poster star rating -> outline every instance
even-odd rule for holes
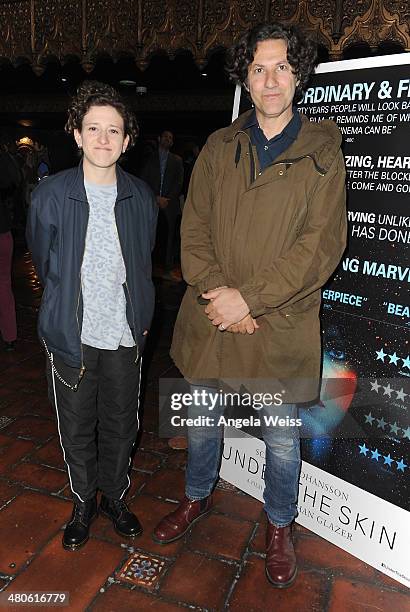
[[[389,363],[394,363],[394,365],[398,365],[397,364],[399,360],[399,357],[397,355],[395,351],[394,354],[390,355],[388,355],[390,360]]]
[[[410,427],[406,427],[408,428],[406,430],[402,429],[403,433],[403,438],[407,438],[410,442]]]
[[[377,360],[379,360],[379,359],[384,362],[384,359],[387,355],[387,353],[384,353],[383,349],[379,350],[381,351],[376,351],[377,356]]]
[[[379,349],[381,350],[376,350],[376,361],[381,360],[383,363],[395,365],[396,367],[410,370],[410,355],[405,356],[407,357],[397,355],[396,351],[391,354],[384,352],[383,348]],[[385,362],[386,357],[390,360]]]
[[[398,460],[393,456],[389,453],[385,455],[383,453],[379,452],[379,448],[372,449],[366,446],[366,443],[357,445],[359,450],[359,455],[361,455],[369,461],[374,462],[380,463],[381,466],[387,466],[387,468],[404,473],[404,472],[409,466],[405,462],[403,456]]]
[[[396,435],[398,434],[399,428],[396,422],[393,423],[395,424],[391,424],[389,425],[390,429],[390,432],[395,434]]]
[[[376,380],[372,383],[371,384],[371,390],[376,392],[377,394],[382,385],[378,384],[378,381]]]
[[[379,418],[374,417],[370,411],[367,415],[364,415],[364,423],[373,426],[373,421],[377,421],[377,428],[385,431],[387,425],[389,428],[389,433],[392,434],[398,438],[406,438],[410,440],[410,425],[405,428],[398,424],[396,420],[393,422],[389,422],[385,420],[383,416]]]
[[[398,418],[400,414],[393,414],[396,408],[401,411],[409,411],[410,407],[410,376],[408,381],[398,374],[395,378],[384,379],[379,377],[368,381],[363,388],[363,405],[371,405],[373,410],[373,416],[376,408],[383,411],[385,415],[390,417],[391,422]],[[367,396],[365,392],[367,388],[374,397]],[[401,423],[402,428],[405,423]]]
[[[387,464],[390,468],[391,464],[392,466],[393,460],[390,455],[390,453],[386,456],[384,456],[384,462],[385,466]]]
[[[381,455],[378,451],[378,449],[373,450],[375,451],[371,450],[372,457],[370,458],[373,460],[379,461],[378,460]]]
[[[384,389],[384,394],[382,395],[388,395],[390,398],[393,390],[390,386],[389,383],[387,386],[383,387]]]
[[[385,428],[385,427],[387,424],[383,417],[380,419],[376,419],[378,424],[378,428],[381,428],[383,431]]]
[[[391,381],[388,381],[387,385],[382,384],[384,383],[379,383],[378,379],[373,380],[375,381],[370,381],[370,390],[378,394],[380,389],[383,389],[383,395],[388,395],[390,398],[392,392],[396,394],[396,399],[400,401],[405,401],[406,397],[409,397],[409,394],[405,392],[402,385],[399,390],[391,386]],[[397,383],[397,379],[395,382]]]

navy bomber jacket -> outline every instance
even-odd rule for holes
[[[81,162],[78,167],[70,169],[44,179],[33,192],[27,223],[26,238],[38,276],[44,288],[38,322],[38,332],[49,353],[55,353],[68,365],[79,369],[83,368],[81,341],[82,314],[81,269],[84,251],[89,212],[84,183],[83,167]],[[154,311],[154,290],[151,271],[151,254],[154,244],[158,209],[153,192],[143,181],[125,172],[117,164],[117,196],[114,211],[126,272],[126,281],[123,287],[126,297],[126,310],[127,320],[140,354],[145,344],[144,331],[149,329]]]

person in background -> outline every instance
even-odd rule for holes
[[[38,323],[39,335],[46,351],[49,395],[55,407],[60,438],[74,500],[72,516],[65,529],[62,542],[65,549],[76,550],[88,541],[90,524],[97,514],[96,490],[102,491],[99,512],[111,519],[117,532],[123,536],[133,537],[142,533],[141,523],[125,504],[125,496],[130,485],[129,475],[130,457],[139,427],[138,414],[142,354],[154,309],[154,289],[151,277],[151,253],[154,243],[158,209],[152,191],[143,181],[123,171],[117,163],[121,155],[134,143],[138,133],[137,122],[115,89],[106,84],[90,81],[81,86],[71,104],[66,129],[74,138],[82,157],[79,166],[59,173],[41,181],[33,192],[27,226],[27,240],[38,276],[44,288]]]
[[[12,289],[12,267],[13,245],[12,224],[15,207],[15,194],[20,182],[20,175],[16,164],[8,152],[7,147],[3,146],[0,152],[0,330],[3,341],[4,350],[8,352],[14,351],[17,335],[15,301]]]
[[[170,152],[174,142],[173,133],[169,130],[164,130],[158,140],[158,148],[153,155],[149,157],[141,171],[140,176],[152,189],[156,196],[156,201],[160,211],[160,216],[157,237],[158,246],[161,253],[161,262],[164,268],[163,278],[167,280],[180,280],[177,276],[173,275],[172,271],[179,256],[177,252],[178,241],[176,235],[178,220],[181,214],[180,202],[179,198],[183,187],[184,172],[182,158]]]

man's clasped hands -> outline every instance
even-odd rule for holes
[[[249,308],[238,289],[222,286],[202,294],[202,297],[210,301],[205,309],[205,313],[213,325],[217,326],[220,331],[227,331],[233,333],[252,334],[260,327],[250,313]]]

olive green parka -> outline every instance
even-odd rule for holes
[[[231,126],[217,131],[210,136],[197,161],[192,176],[181,228],[182,272],[188,285],[175,325],[171,354],[177,366],[187,379],[196,381],[225,380],[232,387],[242,386],[253,392],[286,390],[285,403],[313,401],[318,395],[321,365],[321,338],[319,314],[322,288],[340,262],[346,243],[345,167],[341,149],[341,134],[332,121],[310,122],[303,116],[301,129],[296,140],[275,162],[260,172],[256,149],[250,142],[250,130],[241,130],[249,116],[250,111],[240,116]],[[224,285],[238,289],[261,327],[252,335],[222,332],[209,321],[198,298],[203,292]]]

